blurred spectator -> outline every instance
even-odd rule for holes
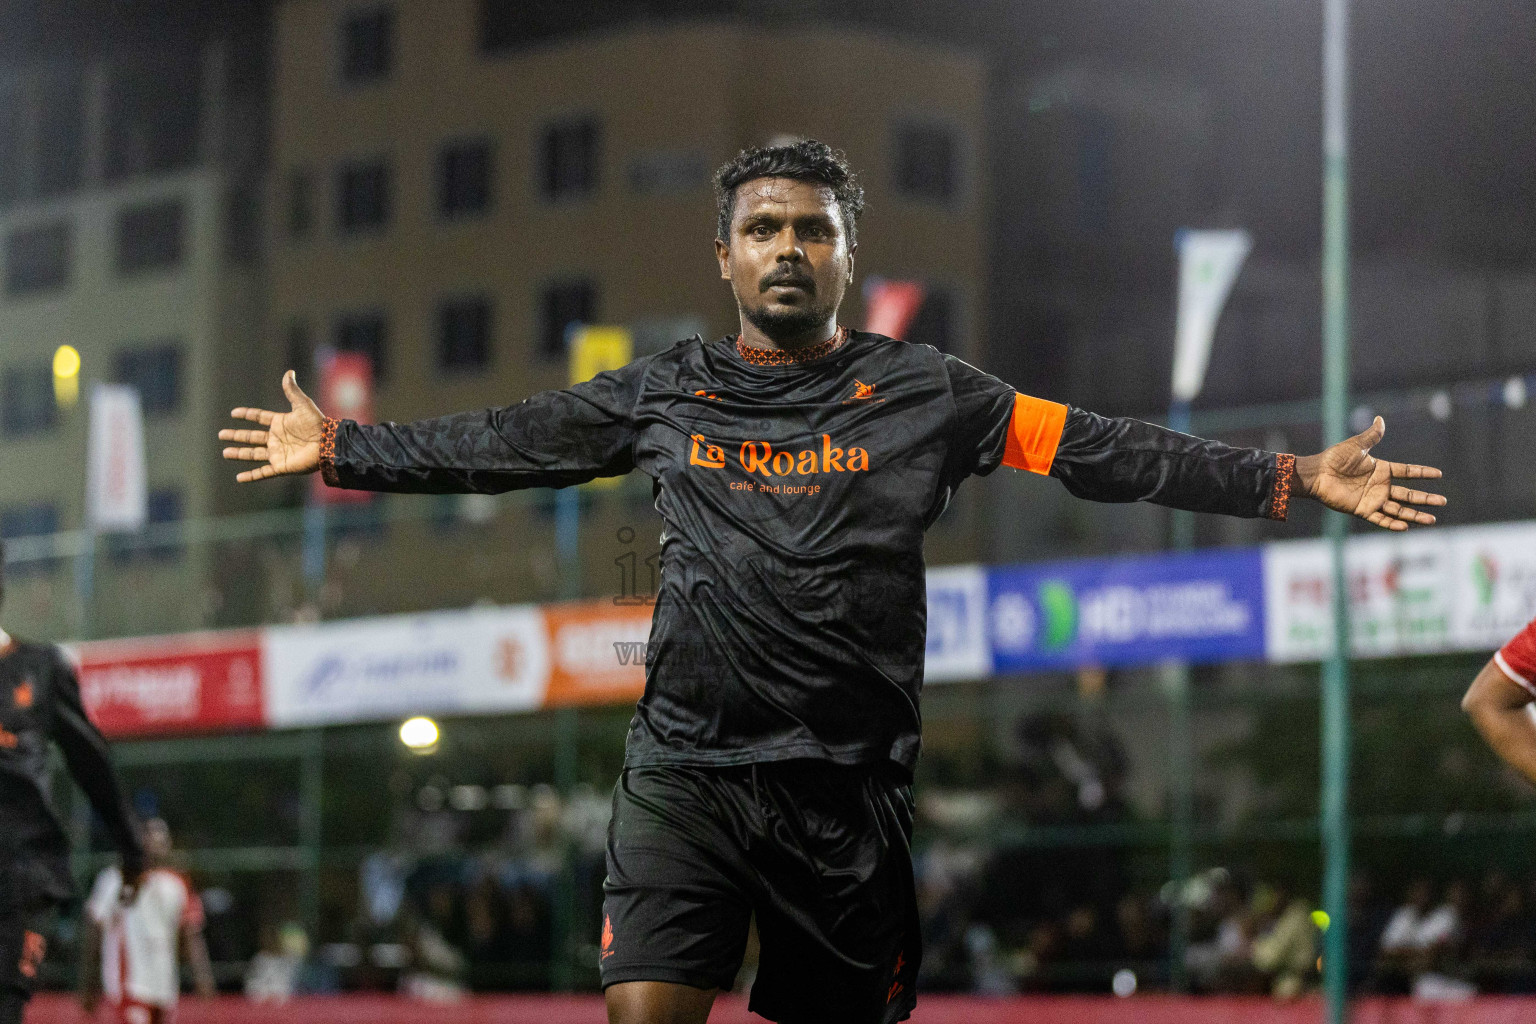
[[[1261,922],[1252,943],[1252,958],[1254,966],[1268,978],[1270,993],[1279,999],[1292,999],[1304,993],[1317,976],[1317,928],[1312,919],[1307,901],[1294,897],[1282,886],[1260,895],[1257,915]]]
[[[1210,900],[1200,910],[1201,923],[1208,929],[1208,935],[1188,946],[1185,959],[1186,967],[1196,990],[1206,992],[1251,993],[1262,989],[1263,976],[1254,965],[1252,949],[1253,923],[1240,887],[1226,870],[1212,871]]]
[[[245,994],[248,999],[258,1002],[285,1002],[303,991],[302,973],[309,950],[308,938],[302,926],[294,922],[288,922],[276,929],[267,929],[263,937],[262,948],[253,958],[248,966],[245,978]]]

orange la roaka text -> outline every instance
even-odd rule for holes
[[[829,434],[821,434],[821,451],[812,448],[796,452],[774,449],[770,442],[751,440],[743,442],[737,455],[740,467],[750,475],[760,474],[768,478],[796,475],[802,476],[830,472],[867,472],[871,464],[868,452],[860,447],[843,448],[834,446]],[[703,435],[695,434],[691,436],[690,465],[714,469],[726,468],[726,451],[720,446],[709,443]]]

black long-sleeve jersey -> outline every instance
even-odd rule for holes
[[[56,647],[13,641],[0,648],[0,916],[36,910],[73,895],[66,833],[53,807],[49,792],[48,741],[58,743],[70,772],[104,822],[122,858],[125,875],[135,877],[143,865],[143,853],[134,818],[120,786],[105,739],[85,713],[73,668]]]
[[[321,470],[333,486],[404,492],[496,492],[531,486],[561,487],[638,468],[650,476],[663,525],[661,581],[646,658],[647,684],[629,732],[626,763],[720,765],[809,757],[849,764],[892,759],[910,772],[918,756],[926,611],[923,536],[963,480],[1005,464],[1058,478],[1075,495],[1106,502],[1148,501],[1192,510],[1283,518],[1291,474],[1287,456],[1223,446],[1134,420],[1108,418],[1020,394],[1001,381],[937,350],[872,334],[842,332],[821,347],[793,355],[748,348],[735,339],[687,341],[566,390],[540,393],[516,405],[401,425],[326,421]]]

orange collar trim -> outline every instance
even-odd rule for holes
[[[839,326],[832,337],[823,342],[799,350],[765,349],[748,345],[738,336],[736,342],[737,353],[746,361],[757,366],[777,366],[796,365],[821,359],[840,348],[849,338],[847,327]]]

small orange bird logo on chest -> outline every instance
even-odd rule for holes
[[[24,680],[13,690],[13,704],[20,709],[30,709],[34,702],[34,690],[31,680]]]
[[[859,380],[855,379],[855,391],[851,398],[856,400],[873,398],[877,386],[873,384],[867,384]]]

